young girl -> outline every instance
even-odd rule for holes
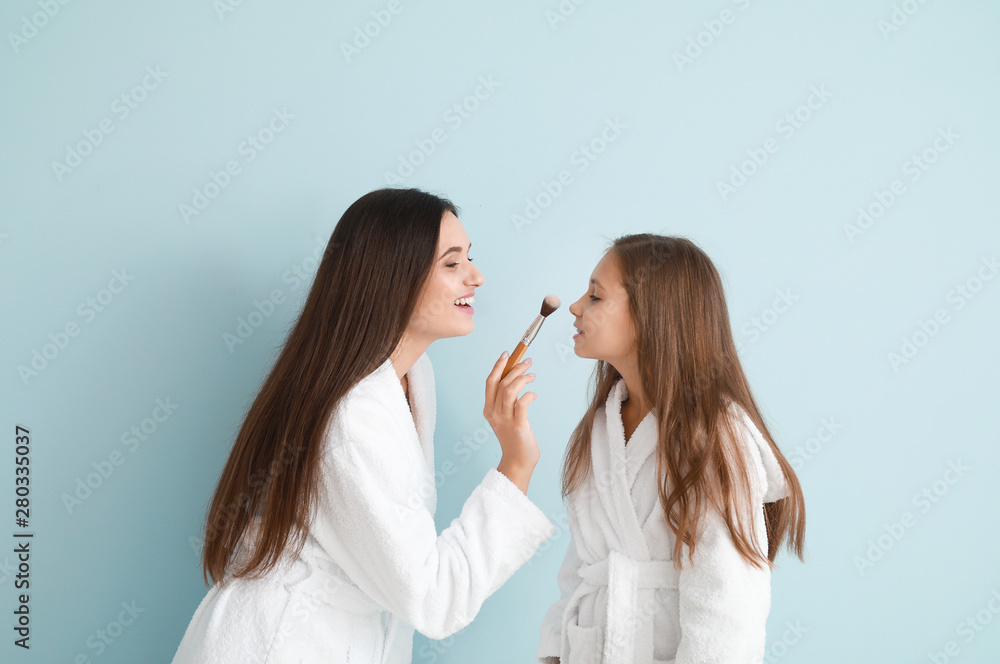
[[[489,470],[464,504],[460,516],[438,535],[435,525],[436,490],[433,439],[436,407],[432,367],[425,350],[437,339],[469,334],[473,329],[472,297],[484,279],[467,254],[471,245],[451,202],[418,190],[385,189],[369,193],[350,206],[335,228],[299,317],[243,423],[212,499],[205,530],[203,560],[205,576],[215,582],[195,611],[173,660],[174,664],[410,663],[414,630],[440,640],[469,624],[481,606],[554,531],[553,525],[525,494],[540,453],[526,415],[534,394],[516,395],[533,378],[522,361],[501,381],[506,356],[499,358],[487,379],[484,413],[503,450],[498,468]]]
[[[685,238],[643,234],[618,237],[593,271],[587,293],[570,307],[579,333],[573,336],[577,356],[596,359],[594,399],[570,439],[563,468],[563,495],[567,498],[571,540],[557,579],[561,595],[544,617],[537,657],[540,662],[624,664],[754,664],[762,661],[765,648],[765,624],[770,606],[770,569],[783,539],[802,560],[805,523],[804,500],[796,477],[766,428],[737,356],[719,274],[706,254]]]

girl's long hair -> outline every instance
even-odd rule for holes
[[[302,309],[262,387],[247,412],[217,486],[206,519],[202,563],[205,582],[218,582],[231,573],[233,577],[258,577],[272,569],[288,546],[299,552],[305,539],[318,494],[318,476],[325,428],[340,399],[363,378],[382,365],[402,338],[435,259],[442,217],[448,211],[459,214],[452,202],[416,189],[380,189],[362,196],[343,213],[331,236]]]
[[[804,498],[795,473],[775,443],[761,415],[737,355],[720,276],[708,256],[687,238],[637,233],[616,238],[608,250],[619,266],[636,335],[637,358],[642,388],[658,426],[657,464],[658,494],[668,525],[676,536],[673,553],[674,567],[680,567],[685,543],[692,561],[699,535],[699,521],[707,509],[714,508],[723,516],[738,552],[752,565],[770,568],[782,543],[788,537],[788,548],[803,559],[805,524]],[[789,496],[764,505],[768,550],[765,555],[754,543],[751,505],[750,464],[734,441],[740,425],[725,415],[731,402],[743,408],[760,431],[777,458],[789,490]],[[591,469],[591,433],[594,420],[621,375],[611,364],[599,359],[592,377],[594,388],[592,401],[570,438],[563,465],[562,492],[565,498],[579,486]]]

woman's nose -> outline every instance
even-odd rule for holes
[[[479,287],[483,285],[485,281],[484,275],[482,273],[477,267],[473,266],[472,283],[475,287]]]

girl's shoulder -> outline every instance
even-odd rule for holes
[[[741,453],[751,471],[755,497],[764,502],[772,502],[788,495],[788,490],[783,471],[770,444],[748,413],[740,404],[730,400],[725,414],[733,424],[733,431]]]

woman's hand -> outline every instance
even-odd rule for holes
[[[483,413],[495,433],[502,448],[502,457],[497,469],[506,476],[526,494],[531,475],[540,457],[540,452],[528,418],[528,406],[538,396],[531,391],[518,398],[519,391],[535,378],[535,374],[524,374],[531,362],[529,357],[513,367],[506,377],[500,379],[508,358],[506,351],[498,360],[486,380],[485,404]]]

